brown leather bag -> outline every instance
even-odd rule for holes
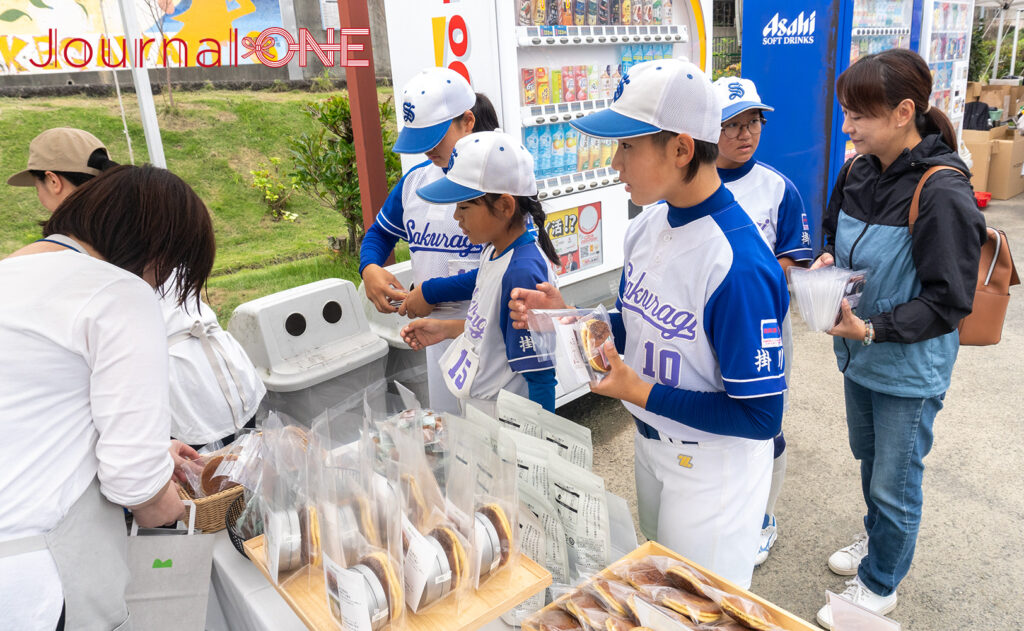
[[[1009,300],[1009,287],[1020,283],[1012,258],[1005,232],[988,226],[986,242],[982,244],[977,281],[972,312],[958,325],[960,345],[981,346],[997,344],[1000,340]],[[926,171],[917,185],[911,204],[909,216],[909,228],[911,232],[918,217],[920,194],[927,179],[935,172],[946,169],[963,172],[951,166],[933,166]]]

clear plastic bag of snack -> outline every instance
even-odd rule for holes
[[[657,604],[651,599],[642,594],[638,593],[630,596],[628,602],[632,619],[637,622],[638,626],[665,631],[697,631],[698,627],[687,617],[672,610]]]
[[[389,483],[378,483],[380,475],[374,471],[377,451],[367,427],[356,441],[344,442],[351,437],[351,427],[362,424],[362,416],[350,413],[337,413],[316,423],[311,433],[310,450],[316,457],[310,457],[310,544],[309,553],[310,573],[323,571],[328,609],[341,628],[351,631],[377,631],[400,628],[403,624],[405,607],[400,526]]]
[[[301,516],[305,514],[307,500],[306,493],[308,432],[295,426],[284,425],[276,414],[271,414],[264,426],[264,441],[261,490],[267,567],[272,580],[277,583],[286,583],[303,564],[304,545],[302,537]],[[207,462],[207,469],[213,463]]]
[[[502,440],[503,430],[497,419],[469,405],[466,418],[452,417],[452,442],[456,458],[472,453],[476,460],[476,480],[473,499],[478,573],[476,587],[494,581],[499,589],[510,585],[511,571],[505,571],[518,563],[518,512],[519,508],[516,447],[514,441]]]
[[[629,624],[630,619],[626,614],[622,614],[606,609],[603,602],[590,588],[590,584],[588,582],[567,596],[562,603],[562,607],[575,617],[584,627],[588,631],[606,631],[609,624],[617,627]]]
[[[602,306],[592,309],[532,310],[527,313],[527,321],[533,343],[540,356],[551,359],[555,363],[559,381],[568,390],[602,379],[610,368],[602,344],[611,337],[611,328],[607,310]]]
[[[704,590],[706,595],[719,605],[724,614],[744,627],[758,631],[783,631],[773,613],[760,604],[741,595],[727,592],[707,585]]]
[[[795,298],[802,317],[810,329],[815,331],[826,332],[836,324],[840,315],[841,303],[844,298],[849,301],[851,308],[857,308],[867,277],[867,272],[863,270],[851,270],[832,266],[828,266],[812,270],[793,266],[789,270],[789,285]]]
[[[617,565],[613,568],[613,572],[632,586],[641,594],[652,602],[686,617],[694,623],[711,622],[721,617],[722,613],[716,603],[707,597],[679,587],[669,575],[674,569],[684,567],[676,559],[656,555]]]
[[[524,620],[521,627],[523,631],[585,631],[582,624],[573,616],[561,608],[553,607],[543,609],[535,613]]]

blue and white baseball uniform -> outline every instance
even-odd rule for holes
[[[802,199],[794,184],[785,176],[770,166],[753,159],[736,169],[717,169],[722,181],[734,196],[737,202],[748,214],[759,229],[777,258],[786,257],[798,262],[811,260],[813,256],[810,224]]]
[[[538,356],[529,331],[513,328],[508,308],[512,289],[519,287],[533,287],[542,282],[558,283],[550,263],[538,246],[534,234],[526,232],[502,252],[496,254],[491,244],[484,250],[466,320],[465,332],[452,345],[442,362],[442,369],[451,379],[446,380],[455,395],[468,400],[494,400],[500,390],[505,389],[525,397],[529,397],[529,388],[523,373],[551,370],[554,366],[550,359]],[[476,361],[476,369],[465,364]]]
[[[777,433],[780,414],[764,413],[762,427],[754,424],[739,402],[753,408],[776,405],[786,389],[781,324],[788,311],[788,296],[782,271],[749,217],[724,186],[702,204],[681,210],[662,203],[647,209],[631,223],[626,236],[624,270],[618,302],[626,338],[624,361],[646,381],[655,384],[645,409],[625,402],[641,430],[635,438],[637,489],[641,530],[648,535],[743,586],[749,585],[760,532],[759,526],[770,484],[773,452],[771,437]]]

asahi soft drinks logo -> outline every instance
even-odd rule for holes
[[[800,12],[796,17],[788,16],[783,17],[780,13],[776,13],[769,21],[763,29],[763,45],[787,45],[814,44],[814,36],[816,11],[812,11],[808,16],[805,12]]]

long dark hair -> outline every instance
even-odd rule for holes
[[[840,75],[836,85],[839,103],[846,109],[861,114],[875,117],[887,115],[905,99],[910,99],[915,105],[915,126],[921,137],[938,132],[946,144],[955,151],[957,147],[955,131],[948,117],[938,108],[930,107],[929,100],[932,89],[932,75],[925,61],[916,53],[910,50],[897,48],[866,56],[860,59]]]
[[[119,164],[109,159],[106,149],[98,148],[91,153],[86,166],[102,172],[117,166]],[[57,175],[61,176],[74,186],[78,187],[97,176],[88,173],[80,172],[52,171]],[[46,171],[42,170],[31,170],[30,172],[38,181],[44,181]]]
[[[554,265],[560,265],[560,258],[551,241],[550,237],[545,229],[546,215],[537,197],[513,196],[516,204],[516,215],[511,222],[520,222],[525,225],[528,215],[537,229],[539,245],[544,253]],[[502,194],[487,193],[481,198],[484,204],[491,212],[495,212],[495,204]]]
[[[496,111],[492,103],[487,96],[481,93],[476,93],[476,102],[470,110],[473,113],[475,120],[474,126],[471,133],[493,131],[499,128],[499,124]],[[465,112],[454,120],[460,122],[465,118]]]
[[[189,185],[168,170],[147,166],[118,166],[85,183],[64,200],[43,226],[43,235],[63,234],[83,240],[94,248],[106,261],[141,277],[151,269],[159,288],[174,274],[174,289],[181,305],[192,295],[199,302],[201,290],[211,271],[215,254],[215,241],[211,218],[205,205]]]

